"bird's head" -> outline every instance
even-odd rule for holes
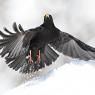
[[[52,16],[49,14],[45,14],[44,19],[44,24],[48,26],[50,26],[54,25]]]

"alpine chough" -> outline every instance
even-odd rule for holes
[[[7,28],[4,28],[4,31],[7,33],[2,33],[4,32],[0,31],[0,35],[3,37],[0,40],[0,49],[2,49],[1,54],[0,52],[1,57],[5,57],[6,62],[10,68],[12,68],[16,71],[18,70],[23,73],[31,73],[37,71],[42,68],[45,68],[45,66],[49,66],[50,65],[57,59],[59,55],[54,51],[54,49],[64,54],[65,55],[69,56],[73,58],[77,58],[83,60],[94,60],[95,58],[95,48],[92,47],[86,44],[78,39],[67,33],[60,31],[54,24],[53,19],[51,15],[48,14],[44,16],[44,22],[40,26],[33,29],[24,30],[20,24],[17,27],[16,23],[13,23],[13,27],[14,33],[9,31]],[[54,48],[53,50],[52,47]]]

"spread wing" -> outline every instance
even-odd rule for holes
[[[16,23],[13,24],[13,29],[15,33],[10,32],[7,28],[4,28],[4,29],[7,34],[4,34],[4,33],[0,31],[0,36],[2,36],[2,39],[0,39],[0,49],[2,49],[2,52],[0,54],[2,57],[6,56],[5,59],[6,59],[6,63],[10,65],[8,66],[14,69],[17,70],[24,65],[24,64],[26,60],[25,61],[26,55],[26,54],[28,50],[30,44],[30,40],[36,35],[35,33],[37,32],[29,31],[24,31],[21,25],[17,26],[20,28],[18,30]]]
[[[69,56],[73,58],[78,58],[82,60],[94,60],[95,58],[95,48],[92,47],[88,45],[74,37],[67,33],[66,33],[59,31],[60,33],[59,37],[49,44],[56,49],[58,51],[64,54],[65,55]]]

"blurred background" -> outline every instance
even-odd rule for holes
[[[92,46],[95,46],[95,8],[95,0],[0,0],[0,30],[4,31],[3,30],[3,27],[6,27],[13,32],[12,27],[13,22],[17,22],[18,25],[20,23],[23,27],[25,29],[33,28],[43,23],[43,18],[45,13],[48,13],[52,15],[54,20],[55,25],[61,30],[69,33],[76,37]],[[22,75],[17,72],[14,71],[9,68],[8,67],[5,63],[5,60],[1,58],[0,59],[0,92],[1,94],[7,91],[12,88],[14,88],[20,84],[22,84],[21,83],[23,79]]]

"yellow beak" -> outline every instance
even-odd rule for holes
[[[49,17],[49,14],[47,13],[44,14],[46,15],[44,16]]]

